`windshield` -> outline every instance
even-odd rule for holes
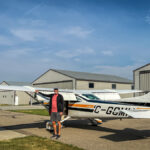
[[[82,94],[82,95],[91,100],[101,100],[99,98],[92,94]]]

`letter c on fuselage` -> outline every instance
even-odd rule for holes
[[[95,110],[94,111],[95,113],[99,113],[99,112],[101,108],[101,106],[95,106]]]

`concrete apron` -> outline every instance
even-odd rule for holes
[[[5,140],[7,140],[15,138],[25,137],[27,135],[13,131],[4,129],[5,128],[0,128],[0,141]]]

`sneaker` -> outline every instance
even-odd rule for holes
[[[56,135],[56,139],[59,139],[61,136],[60,135]]]
[[[51,139],[56,138],[56,135],[54,134],[50,137]]]

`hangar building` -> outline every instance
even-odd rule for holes
[[[133,76],[135,89],[142,90],[146,92],[150,92],[150,63],[148,64],[147,64],[141,67],[136,69],[136,70],[133,71]]]
[[[0,91],[0,104],[16,105],[29,104],[31,101],[31,97],[24,92],[18,91],[14,92],[16,91]],[[18,86],[32,86],[32,84],[24,82],[17,82],[7,81],[3,81],[0,85],[11,85],[15,86],[13,85]]]
[[[133,84],[131,80],[117,76],[112,75],[100,74],[93,73],[81,72],[72,71],[64,70],[50,69],[35,80],[32,82],[33,86],[42,87],[54,88],[55,87],[63,89],[76,89],[80,90],[99,89],[131,89],[133,88]]]

